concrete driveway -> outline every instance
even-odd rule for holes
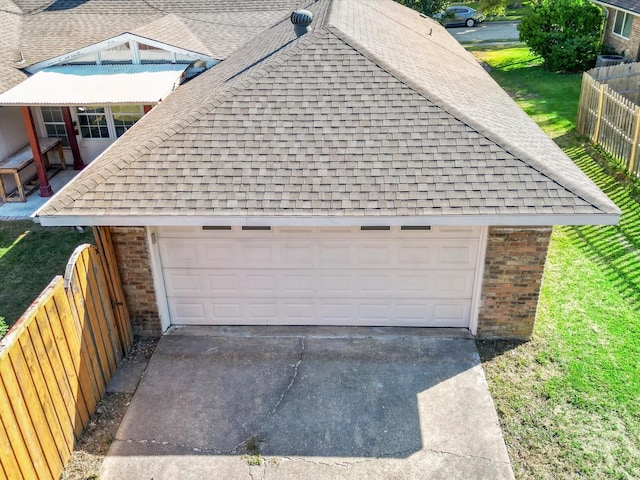
[[[101,480],[152,479],[414,479],[461,478],[512,479],[513,475],[500,429],[473,340],[424,329],[266,328],[184,328],[161,338],[107,456],[100,476]]]

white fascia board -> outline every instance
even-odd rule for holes
[[[615,225],[619,223],[620,214],[556,215],[464,215],[414,216],[390,217],[375,216],[324,217],[241,217],[237,216],[221,217],[197,216],[155,216],[151,215],[119,216],[108,215],[104,216],[61,215],[43,216],[35,212],[34,217],[44,226],[290,226],[298,226],[302,227],[315,226],[396,226],[408,225],[419,226],[423,225],[436,226],[540,226],[563,225]]]
[[[206,62],[208,68],[220,62],[220,60],[200,53],[184,49],[160,42],[137,35],[129,33],[122,34],[102,41],[47,60],[36,63],[24,69],[31,74],[33,74],[45,68],[68,62],[79,56],[108,49],[129,41],[133,41],[149,45],[164,50],[185,55],[192,56],[196,59],[200,59]]]
[[[611,8],[617,10],[636,16],[640,16],[640,13],[629,10],[622,7],[613,5],[608,3],[596,0],[591,0],[593,4],[594,3],[604,7]]]

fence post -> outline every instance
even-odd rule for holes
[[[598,105],[598,112],[597,116],[596,123],[592,140],[594,143],[598,143],[601,123],[602,117],[602,113],[604,101],[605,89],[607,88],[607,84],[601,84]]]
[[[586,94],[587,89],[588,75],[585,71],[582,76],[580,97],[579,101],[577,118],[576,125],[576,129],[579,134],[584,134],[585,114],[585,108],[587,93]]]
[[[640,135],[640,107],[636,105],[635,114],[636,115],[635,122],[635,126],[632,147],[628,164],[628,169],[630,174],[634,174],[635,169],[636,157],[636,153],[639,139]]]

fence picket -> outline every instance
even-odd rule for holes
[[[2,377],[8,399],[8,403],[11,405],[16,423],[15,426],[20,432],[27,448],[27,453],[28,457],[32,463],[35,474],[32,478],[46,479],[47,478],[53,479],[50,469],[38,436],[38,431],[32,421],[29,409],[30,404],[26,402],[20,389],[20,384],[15,372],[15,365],[10,360],[10,352],[5,361],[0,363],[0,376]]]
[[[107,270],[94,246],[84,245],[74,251],[67,268],[68,279],[55,278],[7,334],[0,345],[0,479],[58,479],[72,452],[75,441],[86,426],[122,356],[131,345],[122,345],[115,314],[113,310],[108,282],[118,284],[119,278],[106,279],[105,272],[117,274],[117,270]]]
[[[638,164],[637,157],[640,153],[638,148],[639,116],[638,104],[640,99],[640,62],[595,68],[583,73],[576,127],[578,133],[588,136],[595,143],[601,146],[603,150],[624,164],[630,173],[638,175]]]
[[[38,478],[33,463],[29,454],[29,449],[24,439],[11,405],[9,402],[9,395],[6,390],[3,382],[0,382],[0,405],[2,405],[2,429],[9,442],[11,450],[18,466],[18,470],[15,470],[9,460],[9,455],[2,454],[0,460],[7,476],[17,478]]]

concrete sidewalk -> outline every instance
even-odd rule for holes
[[[408,479],[461,478],[512,479],[513,475],[493,405],[473,340],[401,334],[399,329],[351,329],[322,329],[274,330],[238,330],[233,334],[214,329],[186,329],[175,335],[166,335],[160,340],[105,461],[100,476],[101,480],[152,479],[301,479]],[[429,330],[403,329],[416,332]]]

